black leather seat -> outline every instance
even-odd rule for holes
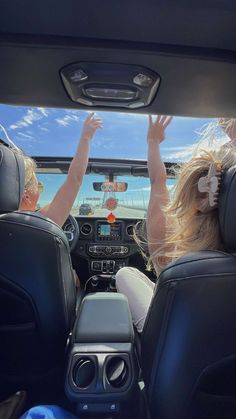
[[[11,212],[18,209],[24,188],[24,162],[20,155],[16,156],[10,148],[0,145],[0,211],[5,214],[0,215],[0,395],[7,388],[12,389],[38,389],[43,384],[45,390],[47,384],[54,388],[59,384],[56,379],[63,371],[67,341],[74,322],[76,297],[68,242],[61,228],[51,221],[35,213]]]
[[[236,417],[236,258],[234,254],[236,250],[236,168],[232,168],[224,176],[219,205],[219,218],[222,238],[226,251],[201,251],[181,258],[166,268],[162,273],[148,315],[142,335],[141,352],[143,377],[146,385],[147,397],[152,419],[175,419],[194,418],[198,419],[211,418],[231,419]]]

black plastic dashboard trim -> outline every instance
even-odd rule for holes
[[[117,159],[113,158],[109,159],[101,158],[90,158],[87,167],[86,174],[108,174],[136,176],[148,177],[147,160],[121,159]],[[62,157],[40,156],[33,156],[32,158],[34,159],[37,165],[37,172],[40,173],[40,172],[45,173],[49,169],[59,170],[59,172],[64,173],[68,173],[69,166],[72,160],[72,157]],[[167,176],[172,178],[176,176],[174,176],[174,169],[177,165],[177,163],[171,162],[164,162],[167,172]]]

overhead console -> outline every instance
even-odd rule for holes
[[[65,88],[69,96],[74,102],[87,106],[102,106],[135,109],[141,108],[150,104],[156,95],[160,82],[160,75],[148,68],[131,64],[106,63],[85,61],[71,64],[61,69],[61,77]]]

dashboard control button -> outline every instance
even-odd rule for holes
[[[113,273],[114,273],[115,263],[115,261],[113,260],[105,260],[101,261],[102,266],[101,270],[102,268],[102,273],[106,274]]]
[[[123,254],[127,254],[129,250],[130,249],[126,246],[121,246],[121,253]]]
[[[101,272],[102,268],[102,261],[92,261],[91,264],[91,268],[93,271],[97,271]]]
[[[111,248],[113,247],[107,246],[106,245],[105,251],[107,254],[111,254],[113,249]]]

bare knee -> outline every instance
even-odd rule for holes
[[[128,285],[126,284],[130,282],[134,279],[133,278],[137,276],[137,274],[138,270],[136,268],[128,267],[122,267],[116,274],[116,286],[118,290],[122,292],[123,286]]]

